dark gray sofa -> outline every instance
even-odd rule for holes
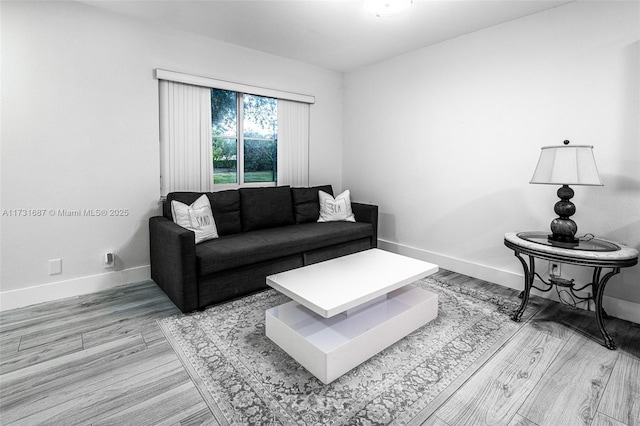
[[[245,188],[207,193],[220,238],[195,244],[195,233],[172,222],[171,201],[176,200],[189,205],[203,194],[194,192],[177,192],[169,194],[163,204],[163,216],[151,217],[149,221],[151,277],[182,312],[188,312],[244,295],[266,288],[266,276],[337,257],[377,247],[378,206],[352,202],[352,209],[357,222],[317,222],[319,214],[318,189],[333,195],[332,186],[326,185],[312,188],[293,188],[286,186],[258,188]]]

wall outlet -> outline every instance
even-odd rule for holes
[[[103,259],[104,267],[106,268],[110,268],[114,267],[115,263],[115,254],[112,252],[106,252],[104,255]]]
[[[53,259],[49,260],[49,275],[54,275],[63,273],[62,272],[62,260],[60,259]]]
[[[554,277],[560,277],[561,275],[561,263],[550,261],[549,266],[549,276]]]

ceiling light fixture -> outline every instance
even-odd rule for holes
[[[365,9],[379,17],[396,15],[402,12],[411,6],[414,0],[364,0]]]

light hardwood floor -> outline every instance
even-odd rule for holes
[[[157,424],[180,425],[215,424],[213,416],[156,324],[156,320],[180,312],[152,281],[93,294],[0,313],[0,424],[34,425],[39,424],[67,425],[84,424],[153,425]],[[492,356],[478,361],[483,365],[473,374],[462,375],[417,420],[426,425],[562,425],[640,425],[640,325],[614,319],[607,320],[607,325],[620,349],[611,352],[602,346],[593,313],[571,309],[554,302],[534,297],[532,301],[541,310]],[[441,271],[435,276],[516,299],[517,291],[447,271]]]

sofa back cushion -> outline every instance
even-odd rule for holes
[[[225,190],[207,194],[211,202],[211,206],[220,236],[233,234],[241,232],[242,228],[241,222],[240,195],[237,190]]]
[[[245,188],[239,188],[242,220],[242,231],[248,231],[295,224],[293,213],[291,190],[289,186],[281,186],[277,187]]]
[[[308,188],[291,188],[294,215],[296,223],[301,223],[316,222],[319,217],[319,198],[318,191],[321,190],[333,196],[332,185],[325,185]]]
[[[206,193],[210,203],[218,233],[220,236],[232,234],[241,232],[240,195],[237,190],[226,190],[224,191]],[[171,201],[176,200],[182,203],[190,205],[203,194],[199,192],[174,192],[167,195],[167,199],[163,205],[163,215],[172,221],[171,206]]]

